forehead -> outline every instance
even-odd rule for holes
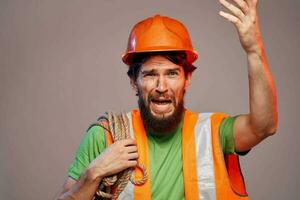
[[[145,62],[144,62],[141,69],[143,69],[140,71],[149,70],[163,70],[176,69],[183,70],[182,66],[176,64],[172,62],[165,57],[160,55],[154,55],[156,56],[152,56]]]

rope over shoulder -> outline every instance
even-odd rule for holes
[[[119,195],[124,189],[130,180],[132,184],[137,185],[142,185],[146,182],[148,178],[148,174],[143,164],[138,162],[136,168],[139,168],[142,172],[143,176],[141,179],[137,179],[133,168],[129,168],[122,171],[115,175],[106,177],[102,179],[97,190],[95,194],[95,199],[101,199],[105,198],[114,200],[118,198]],[[105,115],[99,117],[97,122],[91,125],[88,130],[94,126],[100,126],[105,129],[109,133],[110,133],[114,142],[121,140],[130,138],[130,122],[126,114],[122,113],[118,115],[111,112],[106,112]],[[108,148],[108,143],[107,146]]]

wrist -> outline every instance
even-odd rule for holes
[[[261,59],[262,55],[263,54],[259,51],[250,51],[252,52],[247,52],[247,57],[248,61]]]
[[[245,49],[247,56],[257,55],[261,55],[262,53],[263,48],[261,44],[257,43],[258,44],[253,44],[252,46],[247,48],[248,49]]]
[[[250,43],[246,46],[244,47],[247,47],[243,49],[245,49],[247,55],[255,54],[257,55],[261,55],[263,51],[263,43],[262,39],[260,35],[257,35],[256,37],[252,39],[252,42],[248,42]]]
[[[104,178],[104,174],[105,174],[103,170],[101,168],[97,167],[89,167],[85,170],[84,174],[85,178],[88,182],[95,182],[100,183],[100,181]]]

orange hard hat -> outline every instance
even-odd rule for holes
[[[127,49],[125,53],[122,57],[123,62],[128,65],[132,65],[132,55],[138,53],[152,52],[169,51],[185,51],[187,58],[187,62],[192,63],[198,58],[198,54],[193,48],[191,40],[188,32],[184,25],[179,21],[165,16],[155,15],[154,17],[150,17],[136,24],[133,28],[130,34],[128,41]]]

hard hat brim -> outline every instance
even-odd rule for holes
[[[144,53],[151,52],[161,52],[184,51],[186,54],[187,58],[187,62],[191,63],[191,64],[196,61],[198,57],[198,53],[194,50],[178,49],[162,49],[158,50],[157,49],[153,50],[144,50],[136,51],[126,52],[126,53],[122,55],[122,60],[126,65],[130,66],[132,63],[132,58],[134,54]]]

